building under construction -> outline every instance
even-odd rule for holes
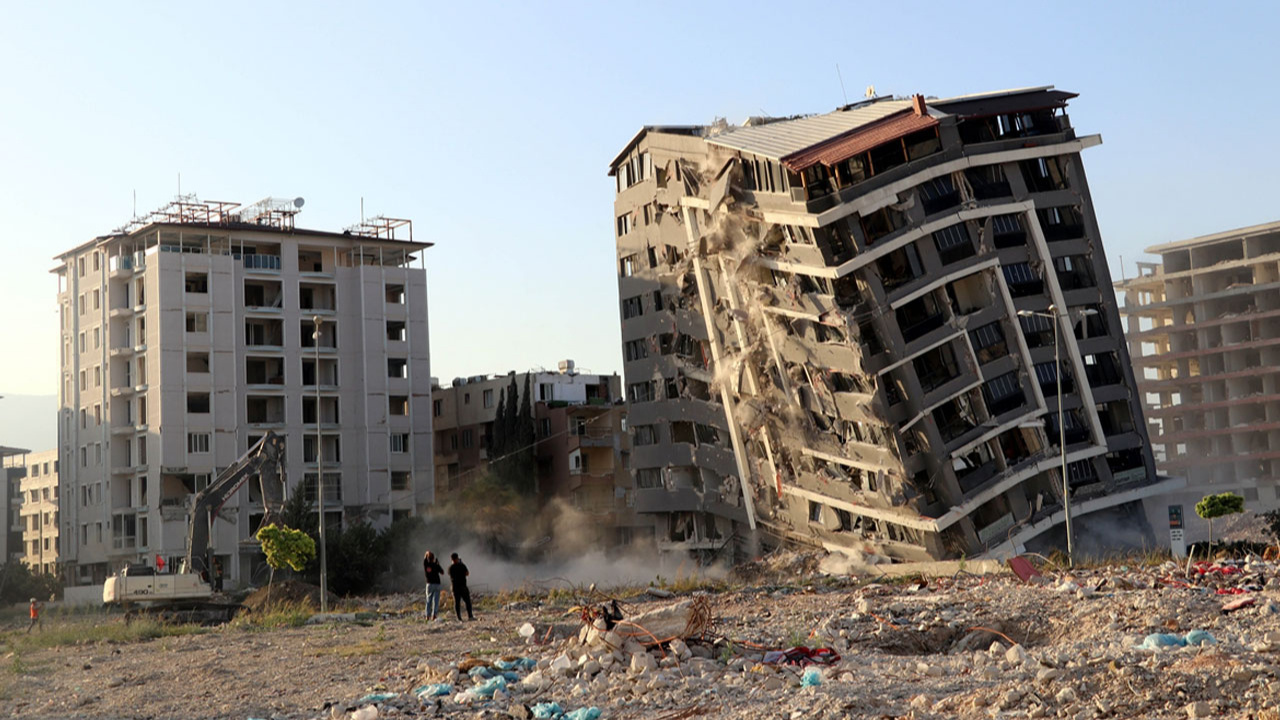
[[[621,318],[636,511],[651,516],[659,548],[712,555],[733,550],[753,552],[758,543],[797,542],[902,561],[1062,544],[1064,457],[1078,542],[1096,537],[1101,518],[1124,527],[1138,541],[1151,536],[1138,500],[1154,491],[1155,471],[1080,153],[1101,142],[1099,136],[1076,136],[1065,112],[1070,93],[1042,87],[944,99],[875,98],[820,115],[750,119],[740,126],[647,126],[612,161]]]
[[[1205,494],[1231,491],[1244,496],[1247,510],[1259,512],[1280,507],[1280,303],[1280,221],[1151,247],[1146,252],[1160,257],[1160,263],[1138,263],[1139,276],[1115,284],[1124,296],[1123,312],[1156,460],[1161,470],[1187,477],[1187,491],[1167,500],[1187,507],[1187,541],[1204,538],[1208,527],[1191,519],[1189,509]]]

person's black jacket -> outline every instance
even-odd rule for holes
[[[444,571],[438,561],[424,558],[424,571],[427,584],[441,584],[442,580],[442,575]]]
[[[456,589],[465,589],[467,586],[467,578],[469,572],[465,564],[460,561],[455,563],[452,563],[448,571],[452,585]]]

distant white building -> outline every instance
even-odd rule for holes
[[[174,564],[185,554],[188,500],[269,430],[287,437],[286,475],[290,492],[300,490],[315,502],[318,467],[323,463],[327,521],[333,526],[362,519],[382,528],[395,518],[419,512],[433,501],[430,377],[424,242],[414,242],[409,221],[379,218],[338,233],[294,228],[299,203],[268,200],[249,207],[184,198],[151,215],[57,256],[61,318],[59,456],[61,463],[61,554],[70,584],[97,583],[123,564],[164,560]],[[250,482],[224,507],[212,537],[229,583],[252,581],[260,557],[251,537],[264,513],[257,488]],[[319,342],[312,340],[319,318]]]

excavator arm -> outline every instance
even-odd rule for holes
[[[284,438],[269,430],[266,435],[194,497],[191,508],[185,570],[191,573],[201,573],[208,568],[212,548],[211,544],[213,520],[224,503],[252,476],[259,475],[265,514],[263,524],[270,522],[275,510],[282,502],[285,482],[283,470],[284,454]]]

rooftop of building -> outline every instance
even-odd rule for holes
[[[917,99],[924,105],[913,114],[936,120],[954,114],[970,116],[987,116],[1010,112],[1064,107],[1067,100],[1077,96],[1073,93],[1055,90],[1052,85],[1009,89],[943,98],[902,98],[884,96],[842,106],[828,113],[779,118],[752,117],[741,125],[718,123],[706,126],[688,125],[655,125],[642,127],[610,164],[610,175],[648,132],[684,134],[705,137],[709,144],[781,161],[828,143],[851,140],[858,134],[882,129],[884,124],[912,114]],[[918,129],[919,123],[910,127],[904,124],[901,130]]]
[[[96,237],[56,256],[61,261],[104,243],[123,238],[142,237],[156,228],[175,227],[232,232],[258,232],[292,236],[303,236],[372,244],[390,245],[401,249],[418,250],[432,247],[433,243],[413,240],[412,220],[382,216],[369,217],[338,232],[295,227],[295,218],[305,204],[303,198],[285,199],[269,197],[245,207],[237,202],[201,200],[194,194],[180,196],[157,210],[135,217],[111,232]]]
[[[1152,246],[1145,249],[1145,253],[1157,255],[1220,242],[1237,241],[1252,236],[1280,232],[1280,221],[1267,223],[1240,228],[1173,242]]]

